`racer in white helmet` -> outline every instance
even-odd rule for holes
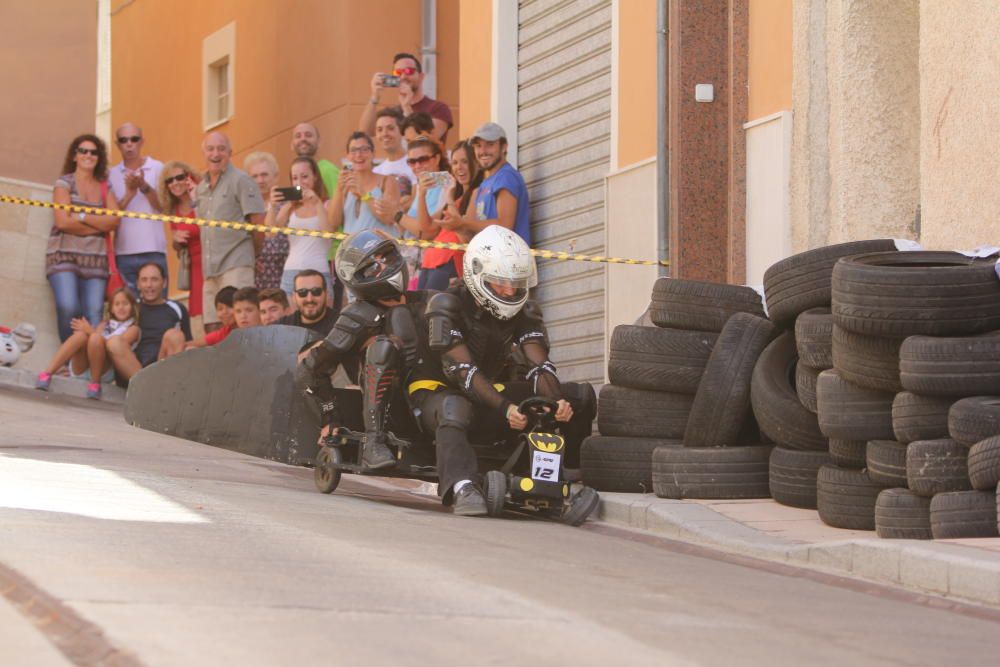
[[[518,402],[532,396],[544,396],[559,402],[555,417],[566,440],[566,463],[568,468],[577,468],[580,443],[591,433],[596,404],[593,388],[589,384],[561,383],[548,356],[548,338],[539,306],[529,298],[528,290],[537,284],[535,261],[526,243],[511,230],[496,225],[485,228],[470,241],[463,263],[465,285],[430,297],[426,310],[429,346],[440,362],[448,382],[430,386],[425,383],[410,392],[411,401],[420,417],[424,432],[435,434],[439,494],[447,505],[454,499],[455,514],[486,515],[486,503],[479,486],[478,460],[470,442],[469,431],[477,442],[481,435],[488,442],[514,435],[527,426],[527,419],[517,408]],[[514,371],[513,349],[520,350],[526,369]]]

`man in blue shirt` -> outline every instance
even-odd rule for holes
[[[483,170],[484,178],[478,189],[474,209],[470,209],[465,217],[460,216],[453,206],[449,206],[442,217],[441,223],[444,228],[454,230],[465,242],[486,227],[496,224],[511,229],[530,245],[529,205],[528,194],[524,179],[518,171],[506,161],[508,146],[504,129],[497,123],[490,122],[482,125],[475,131],[469,140],[474,149],[477,161]]]

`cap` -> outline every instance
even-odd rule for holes
[[[505,131],[499,124],[492,122],[487,122],[477,128],[470,138],[470,143],[478,138],[483,140],[492,142],[502,139],[507,140]]]

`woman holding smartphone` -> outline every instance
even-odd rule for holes
[[[297,157],[290,166],[291,188],[271,187],[270,204],[265,222],[269,226],[277,226],[321,232],[333,231],[326,208],[326,191],[317,163],[311,157]],[[295,276],[302,270],[311,269],[321,273],[326,281],[328,306],[332,305],[333,289],[329,263],[327,258],[332,242],[329,238],[289,235],[289,253],[284,265],[280,287],[289,297],[290,302],[294,302],[293,296]]]
[[[158,189],[162,210],[168,215],[190,218],[196,218],[192,196],[198,182],[194,171],[188,164],[178,161],[170,161],[162,167]],[[203,312],[202,293],[203,282],[202,263],[202,250],[200,238],[200,229],[196,224],[171,222],[172,240],[172,248],[179,254],[182,248],[187,248],[190,265],[190,286],[188,308],[191,317],[201,316]]]
[[[46,276],[53,290],[60,339],[64,343],[74,332],[71,322],[80,316],[93,326],[101,322],[108,276],[108,235],[119,226],[120,216],[54,210],[54,223],[47,242],[46,255]],[[65,157],[62,174],[54,184],[53,201],[59,204],[119,209],[119,205],[108,185],[108,162],[106,146],[100,138],[91,134],[83,134],[72,140]]]
[[[402,236],[396,215],[399,200],[398,185],[393,177],[372,173],[373,164],[374,144],[366,133],[358,131],[351,134],[347,144],[347,156],[339,178],[336,190],[327,209],[330,228],[334,230],[342,229],[345,233],[351,234],[365,230],[378,229],[397,239]]]

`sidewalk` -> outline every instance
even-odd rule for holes
[[[597,515],[604,521],[652,532],[666,537],[699,544],[752,557],[786,563],[903,587],[912,590],[993,606],[1000,606],[1000,538],[925,541],[879,539],[874,532],[844,530],[827,526],[820,521],[816,511],[783,506],[770,499],[754,500],[664,500],[650,494],[601,493],[602,502]]]
[[[83,379],[60,376],[53,376],[49,391],[58,394],[81,398],[85,398],[87,382]],[[0,367],[0,384],[30,388],[35,388],[36,374],[28,369]],[[116,385],[104,383],[102,387],[102,397],[101,401],[124,406],[126,391]]]

